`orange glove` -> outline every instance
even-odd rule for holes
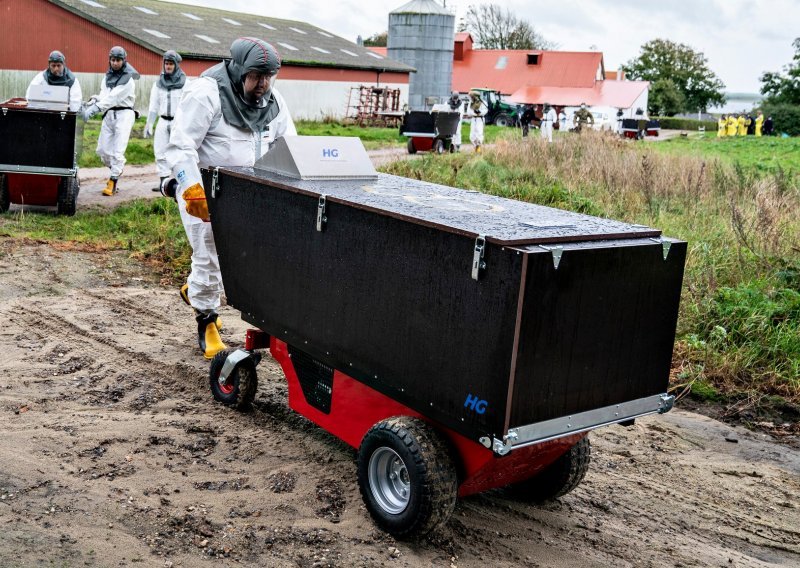
[[[209,213],[204,189],[200,183],[196,183],[183,191],[183,198],[186,204],[186,211],[188,214],[199,218],[208,223],[210,217]]]

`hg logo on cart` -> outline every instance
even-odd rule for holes
[[[338,158],[339,154],[338,149],[334,148],[323,148],[322,153],[323,158]]]
[[[479,399],[478,397],[468,393],[463,407],[468,408],[474,411],[478,414],[485,414],[488,404],[486,400]]]

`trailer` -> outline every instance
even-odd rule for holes
[[[642,139],[646,136],[659,136],[661,128],[658,120],[633,119],[623,119],[621,126],[621,133],[624,138]]]
[[[79,191],[77,159],[80,152],[80,142],[82,135],[82,123],[77,120],[77,113],[66,110],[54,110],[50,108],[32,108],[25,99],[14,98],[0,104],[0,213],[7,211],[12,203],[17,204],[45,206],[55,206],[59,215],[74,215]]]
[[[441,155],[446,151],[455,152],[453,138],[456,133],[461,117],[459,112],[423,111],[407,111],[403,118],[403,122],[400,128],[400,134],[408,137],[407,148],[409,154],[414,154],[418,151],[433,151]]]
[[[667,390],[687,243],[663,236],[659,230],[374,172],[364,152],[337,139],[282,138],[253,168],[203,167],[202,172],[228,302],[251,325],[242,348],[219,353],[210,365],[210,388],[216,400],[241,409],[254,399],[258,382],[256,367],[265,348],[279,362],[288,382],[288,406],[358,450],[358,482],[367,509],[380,527],[401,539],[422,536],[449,518],[457,498],[504,486],[520,500],[539,501],[562,495],[578,486],[590,462],[589,430],[610,424],[630,424],[640,416],[669,411],[673,401]]]

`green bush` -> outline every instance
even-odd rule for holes
[[[718,126],[716,121],[706,121],[694,119],[671,117],[651,117],[655,120],[659,121],[662,129],[671,130],[684,130],[697,131],[699,127],[704,126],[706,131],[710,132],[712,131],[716,132]]]
[[[774,129],[777,134],[785,133],[791,136],[800,136],[800,106],[788,104],[765,104],[761,107],[765,117],[772,116],[774,124]]]

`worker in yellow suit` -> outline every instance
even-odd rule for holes
[[[755,137],[762,137],[762,128],[764,120],[763,111],[759,110],[756,117],[755,122]]]
[[[746,120],[744,114],[740,114],[737,120],[738,129],[737,130],[737,136],[741,136],[743,137],[747,135]]]
[[[737,128],[737,120],[735,114],[729,114],[727,120],[727,127],[726,125],[727,130],[726,134],[728,137],[732,137],[736,136]]]
[[[726,115],[722,114],[718,120],[718,129],[717,136],[718,138],[725,137],[726,135],[727,119]]]

